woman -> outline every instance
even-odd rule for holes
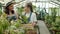
[[[27,3],[24,9],[25,9],[24,15],[28,18],[29,23],[33,23],[35,25],[37,21],[36,15],[37,14],[33,13],[32,3]]]
[[[13,10],[14,8],[14,3],[10,2],[9,1],[6,5],[5,10],[6,15],[7,13],[7,19],[11,21],[11,20],[15,20],[19,18],[18,17],[17,13]]]

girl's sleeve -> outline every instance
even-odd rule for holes
[[[37,18],[35,13],[32,13],[31,20],[31,22],[37,22]]]

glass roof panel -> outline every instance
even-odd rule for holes
[[[29,0],[32,1],[50,1],[48,0]]]
[[[60,5],[60,0],[52,0],[52,2],[56,3],[56,4]]]
[[[19,5],[22,5],[22,3],[24,4],[24,3],[26,3],[27,1],[34,1],[34,2],[32,2],[33,3],[33,5],[36,5],[37,7],[40,6],[42,9],[44,7],[48,8],[48,7],[56,7],[59,6],[60,2],[57,1],[55,0],[52,0],[52,1],[54,1],[54,2],[50,2],[50,3],[48,1],[51,1],[51,0],[15,0],[16,2],[20,2],[20,1],[26,1],[26,2],[21,2],[21,3],[19,3]],[[4,3],[6,3],[12,0],[0,0],[0,1],[4,1]],[[47,1],[47,3],[46,2],[42,2],[42,1]],[[37,1],[36,3],[35,1]],[[39,2],[38,2],[39,1]],[[55,2],[55,3],[54,2]]]
[[[48,0],[36,0],[39,1],[50,1]]]

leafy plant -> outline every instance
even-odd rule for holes
[[[19,18],[23,21],[22,22],[26,24],[27,23],[28,23],[27,17],[23,15],[22,16],[23,8],[25,7],[17,7],[18,11],[18,15],[19,14],[21,18]]]
[[[51,15],[47,15],[46,17],[46,21],[49,26],[50,24],[49,30],[51,30],[60,31],[60,17],[55,15],[57,14],[57,8],[51,8]],[[59,33],[59,32],[58,31],[58,33]]]
[[[21,26],[22,21],[21,20],[17,20],[14,25],[15,26],[18,28]]]
[[[57,11],[55,10],[58,8],[51,8],[51,13],[52,21],[55,22],[56,18]]]
[[[2,10],[0,8],[0,17],[2,14]]]
[[[18,14],[21,15],[22,15],[23,9],[23,7],[17,7]]]
[[[3,4],[1,2],[0,5],[0,9],[2,9]]]
[[[28,22],[28,21],[27,17],[22,15],[21,17],[22,17],[23,24],[27,24]]]
[[[60,29],[60,21],[56,21],[58,22],[53,22],[50,24],[53,26],[49,29],[54,30],[55,30],[59,31]]]
[[[3,33],[10,25],[7,19],[6,18],[6,14],[3,14],[0,18],[0,34],[4,34]]]
[[[51,29],[56,27],[53,26],[57,25],[56,22],[56,15],[57,13],[56,8],[50,8],[51,12],[51,15],[47,14],[49,15],[46,15],[45,19],[47,23],[48,25],[49,23],[49,28],[51,28]]]

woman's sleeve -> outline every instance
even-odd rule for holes
[[[31,20],[31,22],[37,22],[37,18],[35,13],[32,13]]]

